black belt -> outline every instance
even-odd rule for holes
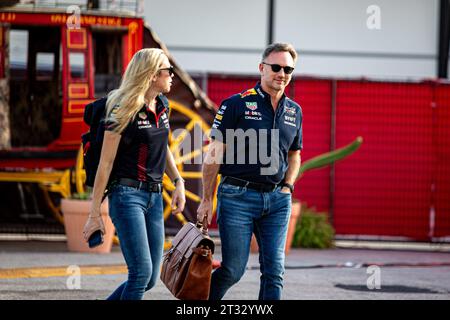
[[[240,179],[228,176],[226,176],[222,178],[222,183],[224,183],[237,186],[245,187],[261,192],[273,192],[278,186],[278,184],[270,184],[256,183],[245,180]]]
[[[132,187],[142,190],[145,190],[150,192],[161,193],[162,191],[162,185],[161,183],[149,182],[145,182],[127,178],[120,178],[115,180],[115,182],[121,185]]]

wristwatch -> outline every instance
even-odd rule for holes
[[[290,189],[291,194],[293,193],[294,189],[294,185],[284,182],[282,183],[282,187],[286,187]]]

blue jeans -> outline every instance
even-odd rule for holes
[[[127,186],[117,185],[113,187],[109,196],[109,214],[115,226],[120,242],[121,249],[125,259],[128,269],[128,280],[119,286],[107,299],[110,300],[137,300],[142,299],[144,292],[149,290],[155,285],[159,275],[162,258],[164,243],[164,230],[163,207],[162,195],[158,193],[152,193]]]
[[[217,219],[221,239],[222,259],[221,266],[212,275],[210,294],[210,300],[221,300],[229,288],[240,280],[245,271],[249,256],[251,237],[254,232],[259,246],[259,258],[261,274],[259,296],[259,300],[277,300],[281,299],[283,284],[285,253],[285,244],[289,219],[291,211],[291,194],[282,193],[278,187],[274,192],[263,193],[242,187],[221,183],[218,189],[218,196]]]

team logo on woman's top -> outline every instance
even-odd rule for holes
[[[146,120],[145,119],[147,118],[147,114],[144,112],[140,112],[138,115],[140,119]]]

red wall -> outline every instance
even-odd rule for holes
[[[434,157],[433,176],[435,180],[435,194],[432,198],[432,202],[435,207],[435,221],[434,236],[439,237],[449,236],[450,230],[450,85],[438,85],[435,91],[436,104],[434,110],[435,113],[433,127],[435,128],[433,138]]]
[[[375,83],[348,81],[339,81],[337,90],[336,135],[337,146],[347,143],[357,135],[361,135],[364,139],[362,147],[352,156],[336,165],[336,177],[334,219],[336,230],[343,234],[353,234],[403,236],[411,237],[420,240],[425,240],[428,232],[428,220],[431,190],[431,173],[433,165],[431,124],[432,116],[430,104],[432,96],[431,87],[418,84]]]
[[[303,113],[303,149],[301,155],[303,161],[326,152],[330,151],[331,135],[331,82],[327,80],[300,80],[294,82],[295,93],[291,97],[301,105]],[[297,182],[294,196],[307,204],[321,211],[328,211],[330,206],[330,166],[308,172]]]
[[[332,105],[335,105],[335,132],[334,137],[337,149],[351,142],[358,136],[362,136],[364,141],[360,149],[349,157],[335,165],[334,188],[330,175],[330,167],[307,172],[297,184],[295,196],[320,211],[326,211],[332,213],[332,221],[338,235],[379,236],[407,237],[416,240],[430,241],[435,237],[450,237],[450,85],[429,82],[417,83],[405,83],[335,80],[335,93],[333,97],[333,79],[296,78],[285,92],[302,106],[304,145],[302,161],[331,150],[332,128]],[[233,94],[252,87],[258,79],[254,77],[230,77],[208,76],[208,96],[219,105],[222,100]]]

